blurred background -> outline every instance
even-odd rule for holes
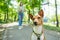
[[[23,1],[22,2],[24,5],[26,11],[24,13],[23,24],[27,24],[32,22],[31,21],[28,15],[30,12],[33,16],[34,15],[38,14],[39,10],[43,9],[44,11],[44,19],[43,17],[44,24],[44,28],[48,30],[52,30],[55,31],[60,32],[60,0],[5,0],[0,0],[0,24],[5,24],[9,23],[18,22],[18,8],[19,2]]]
[[[45,10],[44,11],[44,22],[55,25],[58,27],[59,27],[60,19],[60,0],[22,0],[24,1],[21,0],[0,0],[0,24],[3,23],[1,24],[6,23],[18,21],[18,10],[17,12],[18,8],[19,2],[22,1],[24,4],[26,11],[24,14],[24,17],[23,22],[24,22],[28,23],[30,20],[28,16],[29,12],[30,13],[34,15],[39,13],[37,12],[41,9]]]
[[[60,0],[0,0],[0,24],[2,24],[14,22],[18,22],[18,8],[19,2],[21,2],[22,1],[25,7],[25,11],[26,10],[24,14],[24,16],[23,23],[27,23],[27,25],[30,21],[30,17],[29,19],[28,15],[30,13],[34,15],[39,13],[37,12],[41,9],[45,10],[44,11],[44,19],[43,17],[44,21],[44,25],[48,25],[58,27],[60,26]]]

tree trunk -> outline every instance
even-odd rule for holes
[[[57,1],[55,0],[55,4],[56,12],[55,11],[56,15],[56,23],[57,21],[56,26],[59,27],[59,23],[57,13]]]
[[[16,14],[14,17],[14,23],[16,20]]]
[[[30,17],[28,15],[28,24],[30,21]],[[29,15],[30,11],[30,9],[28,12]]]
[[[8,16],[9,18],[8,13],[8,6],[7,8],[7,12],[6,16],[7,14],[7,18],[6,22],[8,22]]]
[[[6,22],[6,12],[4,15],[4,22]]]

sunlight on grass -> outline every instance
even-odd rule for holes
[[[48,30],[52,30],[55,31],[60,32],[60,27],[56,27],[55,25],[47,23],[44,23],[44,28]]]
[[[56,27],[56,24],[50,23],[43,23],[46,25],[50,25]],[[60,28],[60,23],[59,26]]]

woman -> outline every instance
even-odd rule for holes
[[[20,30],[23,26],[22,27],[22,22],[24,14],[24,7],[22,2],[20,2],[20,4],[18,8],[18,14],[19,24],[19,28]]]

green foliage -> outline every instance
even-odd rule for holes
[[[15,16],[17,16],[16,11],[17,10],[13,8],[13,6],[10,1],[12,0],[0,0],[0,17],[1,15],[0,19],[0,23],[3,22],[11,22],[15,20],[14,18],[18,18]],[[8,7],[11,6],[11,8]]]
[[[29,1],[27,0],[17,0],[17,2],[23,2],[25,4]]]
[[[18,10],[14,8],[12,2],[11,4],[11,0],[0,0],[0,22],[1,20],[0,24],[2,22],[13,22],[18,20],[18,15],[16,10]],[[16,0],[19,4],[20,1],[22,1],[26,7],[27,11],[27,13],[30,13],[29,10],[32,11],[33,11],[33,9],[37,7],[38,9],[40,5],[40,4],[42,1],[43,0],[38,1],[40,0]],[[27,14],[25,14],[26,16],[24,17],[27,17],[27,19],[25,18],[22,20],[26,21],[27,20],[28,22],[28,18]]]
[[[5,13],[7,10],[9,9],[7,9],[10,3],[10,0],[5,0],[7,1],[3,0],[1,1],[0,2],[0,10],[4,11]]]
[[[29,9],[29,8],[34,9],[36,7],[40,8],[38,7],[41,5],[42,1],[43,0],[38,1],[40,0],[30,0],[28,1],[26,0],[25,4],[26,2],[26,8]]]

